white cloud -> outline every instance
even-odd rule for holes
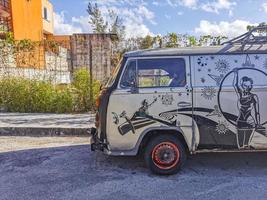
[[[198,1],[199,0],[166,0],[167,4],[171,6],[171,7],[175,7],[182,6],[193,9],[196,9]]]
[[[59,35],[70,35],[74,33],[80,33],[82,32],[82,28],[74,25],[73,23],[67,23],[66,21],[64,12],[63,11],[59,13],[54,13],[54,21],[55,33]]]
[[[209,0],[205,2],[202,0],[203,1],[197,0],[166,0],[166,3],[172,7],[176,7],[181,6],[191,9],[196,10],[196,9],[214,13],[219,14],[220,11],[223,10],[228,10],[229,12],[232,11],[234,6],[236,6],[237,3],[235,1],[231,0]]]
[[[154,2],[153,0],[152,5],[159,6],[160,5],[159,2],[155,1]]]
[[[166,19],[171,19],[171,16],[167,14],[164,15]]]
[[[201,9],[208,12],[211,12],[219,14],[219,11],[222,10],[228,10],[228,11],[233,9],[233,8],[236,4],[236,2],[229,0],[217,0],[212,2],[208,2],[206,3],[201,5]]]
[[[109,9],[114,10],[123,20],[125,26],[126,38],[135,37],[142,37],[148,35],[154,35],[150,30],[146,24],[146,21],[152,24],[152,25],[156,25],[155,16],[154,12],[148,9],[146,5],[141,3],[140,5],[134,5],[129,7],[115,6],[117,5],[109,6],[105,6],[107,5],[100,6],[101,11],[105,17],[106,20],[108,20],[108,13]],[[134,0],[131,0],[127,3],[129,3]]]
[[[266,14],[267,12],[267,3],[263,3],[262,6],[263,9]]]
[[[80,16],[78,17],[72,17],[72,22],[73,24],[78,26],[81,27],[83,32],[92,32],[93,29],[92,28],[90,24],[89,23],[89,16]]]
[[[151,23],[155,25],[156,24],[155,20],[154,22],[155,14],[151,11],[147,9],[148,8],[142,5],[140,6],[139,6],[137,10],[137,14],[141,15],[142,16],[146,19],[150,21]]]
[[[176,13],[178,14],[177,15],[181,16],[182,14],[183,16],[184,12],[180,11]]]
[[[97,3],[100,6],[117,6],[126,5],[130,6],[143,5],[147,5],[147,2],[144,0],[86,0],[85,3],[86,4],[90,3],[89,2],[93,3]]]
[[[112,10],[120,16],[123,20],[125,26],[126,38],[135,37],[142,37],[148,35],[154,35],[150,30],[146,24],[147,22],[153,25],[157,24],[155,20],[155,14],[148,7],[146,1],[142,0],[93,0],[89,2],[97,3],[102,13],[105,20],[110,22],[109,14],[109,10]],[[58,34],[68,34],[86,32],[92,32],[92,28],[89,23],[89,19],[88,15],[83,16],[76,16],[72,17],[68,23],[63,12],[60,13],[55,13],[55,32]],[[89,3],[86,0],[85,3]]]
[[[142,37],[148,35],[154,35],[145,24],[145,20],[148,20],[151,24],[155,25],[157,23],[155,22],[154,21],[154,14],[153,14],[148,11],[146,11],[146,8],[142,7],[138,7],[140,8],[130,9],[128,8],[120,9],[118,13],[120,13],[120,15],[124,20],[126,36],[127,38],[134,37]]]
[[[181,0],[181,4],[185,6],[185,7],[192,8],[196,8],[198,1],[199,0]]]
[[[195,33],[201,35],[211,35],[218,36],[220,35],[227,36],[230,38],[232,38],[242,34],[243,33],[247,32],[247,31],[246,27],[249,25],[259,25],[257,24],[253,24],[248,21],[240,20],[236,20],[232,22],[222,21],[218,23],[213,23],[205,20],[201,20],[203,21],[200,21],[199,27],[195,28]]]
[[[234,13],[233,15],[233,10],[229,10],[228,15],[230,16],[228,17],[233,17]]]

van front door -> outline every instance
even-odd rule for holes
[[[192,118],[185,115],[180,115],[180,111],[187,109],[192,110],[192,98],[190,82],[190,76],[186,76],[190,73],[189,62],[187,57],[162,57],[160,58],[148,58],[128,59],[124,72],[117,90],[111,96],[108,111],[108,115],[112,120],[108,120],[108,139],[111,149],[119,148],[126,150],[133,149],[142,133],[151,129],[157,128],[164,129],[182,129],[183,132],[192,134]],[[188,140],[189,140],[193,136],[188,136]]]

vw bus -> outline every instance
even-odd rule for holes
[[[267,57],[267,38],[256,34],[259,29],[255,29],[220,46],[214,47],[201,47],[170,49],[157,49],[138,51],[126,53],[106,85],[102,90],[96,104],[98,110],[96,116],[95,128],[91,129],[91,149],[102,151],[109,155],[120,156],[134,156],[143,153],[146,164],[156,174],[172,174],[177,173],[186,160],[187,155],[204,152],[241,151],[254,151],[267,150]]]

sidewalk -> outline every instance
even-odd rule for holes
[[[88,136],[87,130],[94,125],[94,114],[39,114],[33,113],[35,114],[29,113],[0,113],[0,136]]]

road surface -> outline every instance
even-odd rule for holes
[[[267,200],[267,153],[236,153],[204,154],[191,156],[181,172],[173,176],[160,176],[152,175],[145,167],[141,158],[127,157],[109,157],[99,153],[91,153],[89,144],[84,145],[79,145],[60,147],[54,147],[39,149],[31,149],[19,151],[4,152],[0,153],[0,200],[27,200],[31,199],[46,200],[113,200],[168,199],[177,199],[181,200],[185,199],[210,200],[247,200],[252,199],[263,200]]]

